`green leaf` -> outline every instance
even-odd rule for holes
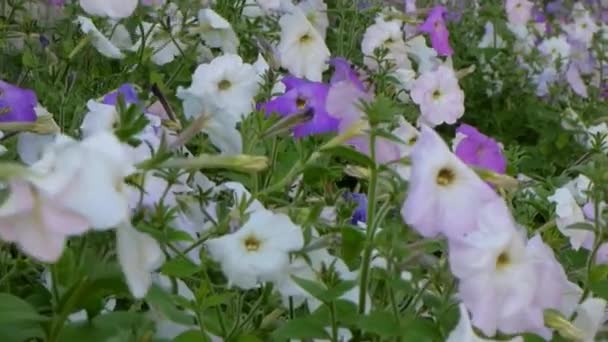
[[[189,259],[179,256],[165,262],[161,269],[161,272],[169,276],[181,278],[187,277],[192,275],[199,271],[200,268]]]
[[[595,227],[592,224],[584,222],[579,222],[570,225],[566,227],[566,229],[570,229],[585,230],[593,232],[595,231]]]
[[[302,317],[287,321],[287,322],[274,331],[272,335],[275,340],[296,339],[308,339],[319,338],[328,339],[329,335],[325,330],[325,324],[315,319],[311,316],[306,317]]]
[[[196,330],[191,330],[183,333],[177,336],[173,339],[173,342],[208,342],[212,340],[207,336],[207,335],[200,331]]]
[[[325,153],[328,153],[334,156],[362,166],[373,167],[374,163],[370,157],[357,151],[350,147],[344,146],[337,146],[324,150]]]
[[[360,256],[364,246],[365,241],[365,237],[363,233],[359,230],[352,227],[345,226],[341,228],[342,241],[341,252],[342,259],[348,264],[350,265],[354,260]]]
[[[7,293],[0,293],[0,324],[5,324],[34,322],[34,323],[46,321],[50,318],[40,315],[29,303],[17,297]]]
[[[161,313],[168,319],[174,322],[186,325],[190,325],[194,323],[194,318],[177,307],[169,294],[155,284],[149,290],[146,299],[149,305],[153,307]]]
[[[324,296],[327,290],[327,288],[322,284],[318,282],[307,279],[301,278],[292,275],[292,279],[303,289],[314,297],[324,302]]]
[[[442,340],[439,332],[439,328],[436,323],[435,323],[429,319],[418,317],[412,317],[408,321],[402,322],[401,328],[402,334],[402,338],[407,341],[414,341],[427,342],[438,341]]]
[[[326,302],[330,302],[339,298],[347,292],[355,287],[359,283],[354,280],[345,280],[341,281],[333,287],[329,289],[325,292],[323,296]]]
[[[142,313],[118,311],[95,317],[91,322],[81,322],[70,324],[64,327],[59,337],[59,342],[88,341],[104,341],[121,342],[140,341],[142,336],[147,336],[153,331],[153,323]]]
[[[360,317],[357,326],[364,331],[372,333],[384,338],[398,336],[400,335],[400,329],[399,324],[392,313],[385,311],[376,311],[372,312],[368,315]]]

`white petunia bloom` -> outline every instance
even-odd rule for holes
[[[307,19],[299,8],[294,7],[289,13],[285,14],[280,18],[279,23],[281,30],[280,40],[277,47],[278,55],[281,65],[296,77],[305,78],[311,81],[321,81],[322,77],[322,72],[328,68],[327,62],[330,57],[330,52],[323,38],[316,29]]]
[[[311,24],[315,27],[323,39],[327,38],[326,37],[326,33],[329,23],[327,12],[327,6],[323,0],[303,0],[297,5],[302,11]]]
[[[605,312],[606,306],[606,299],[591,297],[581,303],[576,310],[577,315],[573,322],[574,326],[580,330],[583,334],[582,342],[591,342],[595,341],[595,337],[598,332],[606,320]]]
[[[552,37],[544,40],[538,47],[538,49],[547,59],[548,66],[555,66],[558,62],[560,66],[564,67],[568,64],[571,50],[571,46],[568,42],[566,37],[562,35],[556,37]]]
[[[80,5],[84,11],[91,15],[100,16],[104,16],[117,19],[129,17],[135,10],[138,4],[139,0],[80,0]]]
[[[411,69],[411,63],[408,58],[406,45],[403,39],[402,22],[398,20],[385,21],[382,16],[377,16],[375,23],[368,27],[362,39],[361,48],[364,55],[364,63],[373,70],[378,68],[377,62],[373,59],[375,49],[384,48],[388,50],[386,58],[392,62],[397,68],[401,67]]]
[[[187,46],[174,36],[181,30],[181,25],[175,24],[172,25],[171,32],[165,32],[160,25],[145,22],[141,22],[145,32],[150,32],[146,37],[145,47],[150,48],[153,52],[150,60],[157,65],[163,65],[172,62],[176,57],[180,55],[180,49]],[[144,39],[140,37],[131,48],[132,51],[137,51],[140,49]]]
[[[459,305],[460,314],[460,318],[459,322],[449,335],[446,340],[446,342],[496,342],[499,340],[488,339],[482,338],[477,335],[474,331],[470,319],[469,314],[464,304]],[[523,342],[523,338],[519,337],[515,337],[509,340],[500,340],[507,342]]]
[[[581,3],[576,3],[573,8],[574,16],[574,22],[564,25],[564,30],[567,32],[570,39],[583,43],[585,46],[590,47],[594,35],[599,29],[599,28],[591,14],[583,7]]]
[[[250,64],[244,63],[238,55],[226,54],[216,58],[208,64],[199,65],[193,76],[191,85],[188,89],[178,88],[177,95],[183,102],[185,116],[193,119],[205,115],[209,117],[203,129],[209,136],[213,144],[217,146],[223,153],[236,154],[241,153],[242,145],[242,138],[236,126],[241,120],[253,110],[253,99],[259,89],[258,76],[255,68]]]
[[[243,289],[255,288],[261,282],[275,281],[286,271],[289,264],[289,253],[302,248],[304,243],[301,228],[293,223],[286,214],[278,214],[265,210],[260,210],[252,213],[249,219],[237,232],[207,241],[206,246],[212,258],[220,263],[223,272],[227,278],[230,285],[234,285]]]
[[[577,250],[589,239],[593,239],[594,232],[580,229],[571,229],[570,226],[576,223],[581,223],[585,222],[585,217],[583,212],[570,191],[566,188],[559,188],[552,196],[548,197],[548,200],[556,204],[556,216],[557,214],[556,224],[561,233],[570,239],[570,243],[573,249]]]
[[[137,298],[143,298],[146,294],[152,282],[152,278],[151,273],[161,266],[164,262],[165,258],[163,253],[157,241],[147,234],[137,231],[127,220],[116,229],[116,244],[118,259],[126,279],[127,284],[133,296]]]
[[[586,129],[588,138],[587,137],[586,143],[587,147],[591,148],[598,143],[603,151],[608,151],[608,125],[603,121],[602,123],[590,126]]]
[[[417,36],[410,39],[405,43],[407,54],[412,60],[416,62],[418,66],[417,69],[418,73],[423,73],[435,69],[442,62],[437,58],[437,54],[436,50],[428,46],[426,40],[423,36]],[[405,65],[407,68],[407,61]]]
[[[59,136],[53,145],[49,146],[43,154],[42,158],[31,166],[32,170],[40,175],[31,179],[34,185],[49,195],[58,194],[62,195],[64,207],[85,217],[93,228],[102,229],[112,228],[127,219],[128,213],[127,187],[124,182],[124,178],[131,173],[134,169],[122,143],[111,132],[101,132],[86,138],[79,143],[66,136]]]
[[[500,35],[495,31],[493,23],[489,20],[485,25],[485,32],[482,38],[478,44],[478,48],[504,48],[506,45],[504,41]]]
[[[120,48],[118,47],[100,31],[98,29],[90,18],[79,16],[78,15],[77,20],[82,31],[90,37],[91,43],[97,50],[101,54],[106,57],[114,59],[121,59],[125,57]]]
[[[214,11],[211,9],[206,8],[200,10],[198,14],[198,19],[199,27],[193,31],[198,32],[208,47],[215,48],[221,48],[224,53],[236,53],[239,44],[239,40],[230,23]]]

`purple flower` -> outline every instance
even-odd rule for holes
[[[346,193],[345,196],[346,200],[358,204],[353,212],[351,219],[351,223],[356,225],[359,221],[364,223],[367,222],[367,207],[368,203],[366,195],[362,193]]]
[[[445,23],[444,16],[448,10],[443,6],[439,5],[432,8],[427,18],[424,23],[420,25],[419,30],[430,35],[431,42],[433,49],[435,49],[440,56],[452,56],[453,51],[449,43],[449,32]]]
[[[276,113],[282,116],[286,116],[305,113],[308,111],[312,111],[312,119],[294,127],[294,136],[299,137],[336,131],[338,127],[338,120],[328,115],[325,106],[327,96],[329,89],[329,85],[318,82],[313,82],[291,76],[285,76],[282,81],[286,87],[286,93],[258,106],[267,114]]]
[[[455,154],[463,161],[467,164],[491,170],[503,174],[506,170],[506,160],[498,143],[493,139],[479,132],[475,127],[465,124],[461,124],[455,132],[467,136],[458,143],[455,149]]]
[[[35,110],[38,102],[35,92],[31,90],[18,87],[0,80],[0,122],[35,122],[37,117]]]
[[[116,105],[118,100],[118,95],[122,95],[124,100],[126,104],[135,104],[139,103],[139,100],[137,92],[133,85],[127,83],[120,86],[117,90],[110,93],[105,96],[102,103],[109,105]]]
[[[48,1],[50,5],[57,6],[63,6],[65,4],[65,0],[50,0]]]
[[[340,57],[331,59],[329,63],[334,67],[334,72],[331,78],[330,83],[332,85],[341,81],[347,80],[353,83],[359,90],[365,91],[365,87],[363,83],[359,78],[357,72],[352,68],[351,63],[347,60]]]

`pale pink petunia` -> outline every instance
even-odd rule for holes
[[[446,66],[442,65],[435,70],[424,73],[415,80],[410,94],[413,102],[419,105],[421,114],[421,120],[428,125],[435,126],[443,123],[454,124],[464,113],[464,93],[460,87],[454,70]]]
[[[482,204],[499,197],[490,186],[480,179],[478,175],[453,154],[439,135],[431,128],[423,126],[419,137],[411,152],[411,175],[407,198],[402,208],[401,213],[405,221],[422,235],[426,237],[432,237],[441,233],[450,238],[458,238],[475,229],[477,213]]]
[[[588,96],[587,88],[583,80],[577,67],[572,63],[571,63],[566,73],[566,79],[574,92],[578,95],[586,99]]]
[[[62,194],[50,197],[37,191],[32,185],[24,181],[12,181],[9,187],[10,195],[0,208],[0,238],[6,241],[14,242],[27,254],[43,262],[54,262],[58,260],[62,253],[68,236],[79,235],[85,232],[89,227],[88,221],[80,215],[62,206]]]
[[[525,25],[531,18],[532,14],[532,8],[534,5],[531,1],[525,0],[506,0],[505,6],[506,8],[508,20],[511,24],[521,25],[521,24]]]

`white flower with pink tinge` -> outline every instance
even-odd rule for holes
[[[442,123],[453,124],[464,114],[464,93],[460,87],[454,70],[446,66],[442,65],[433,71],[425,72],[414,81],[410,95],[413,102],[419,105],[421,114],[421,121],[433,127]]]

